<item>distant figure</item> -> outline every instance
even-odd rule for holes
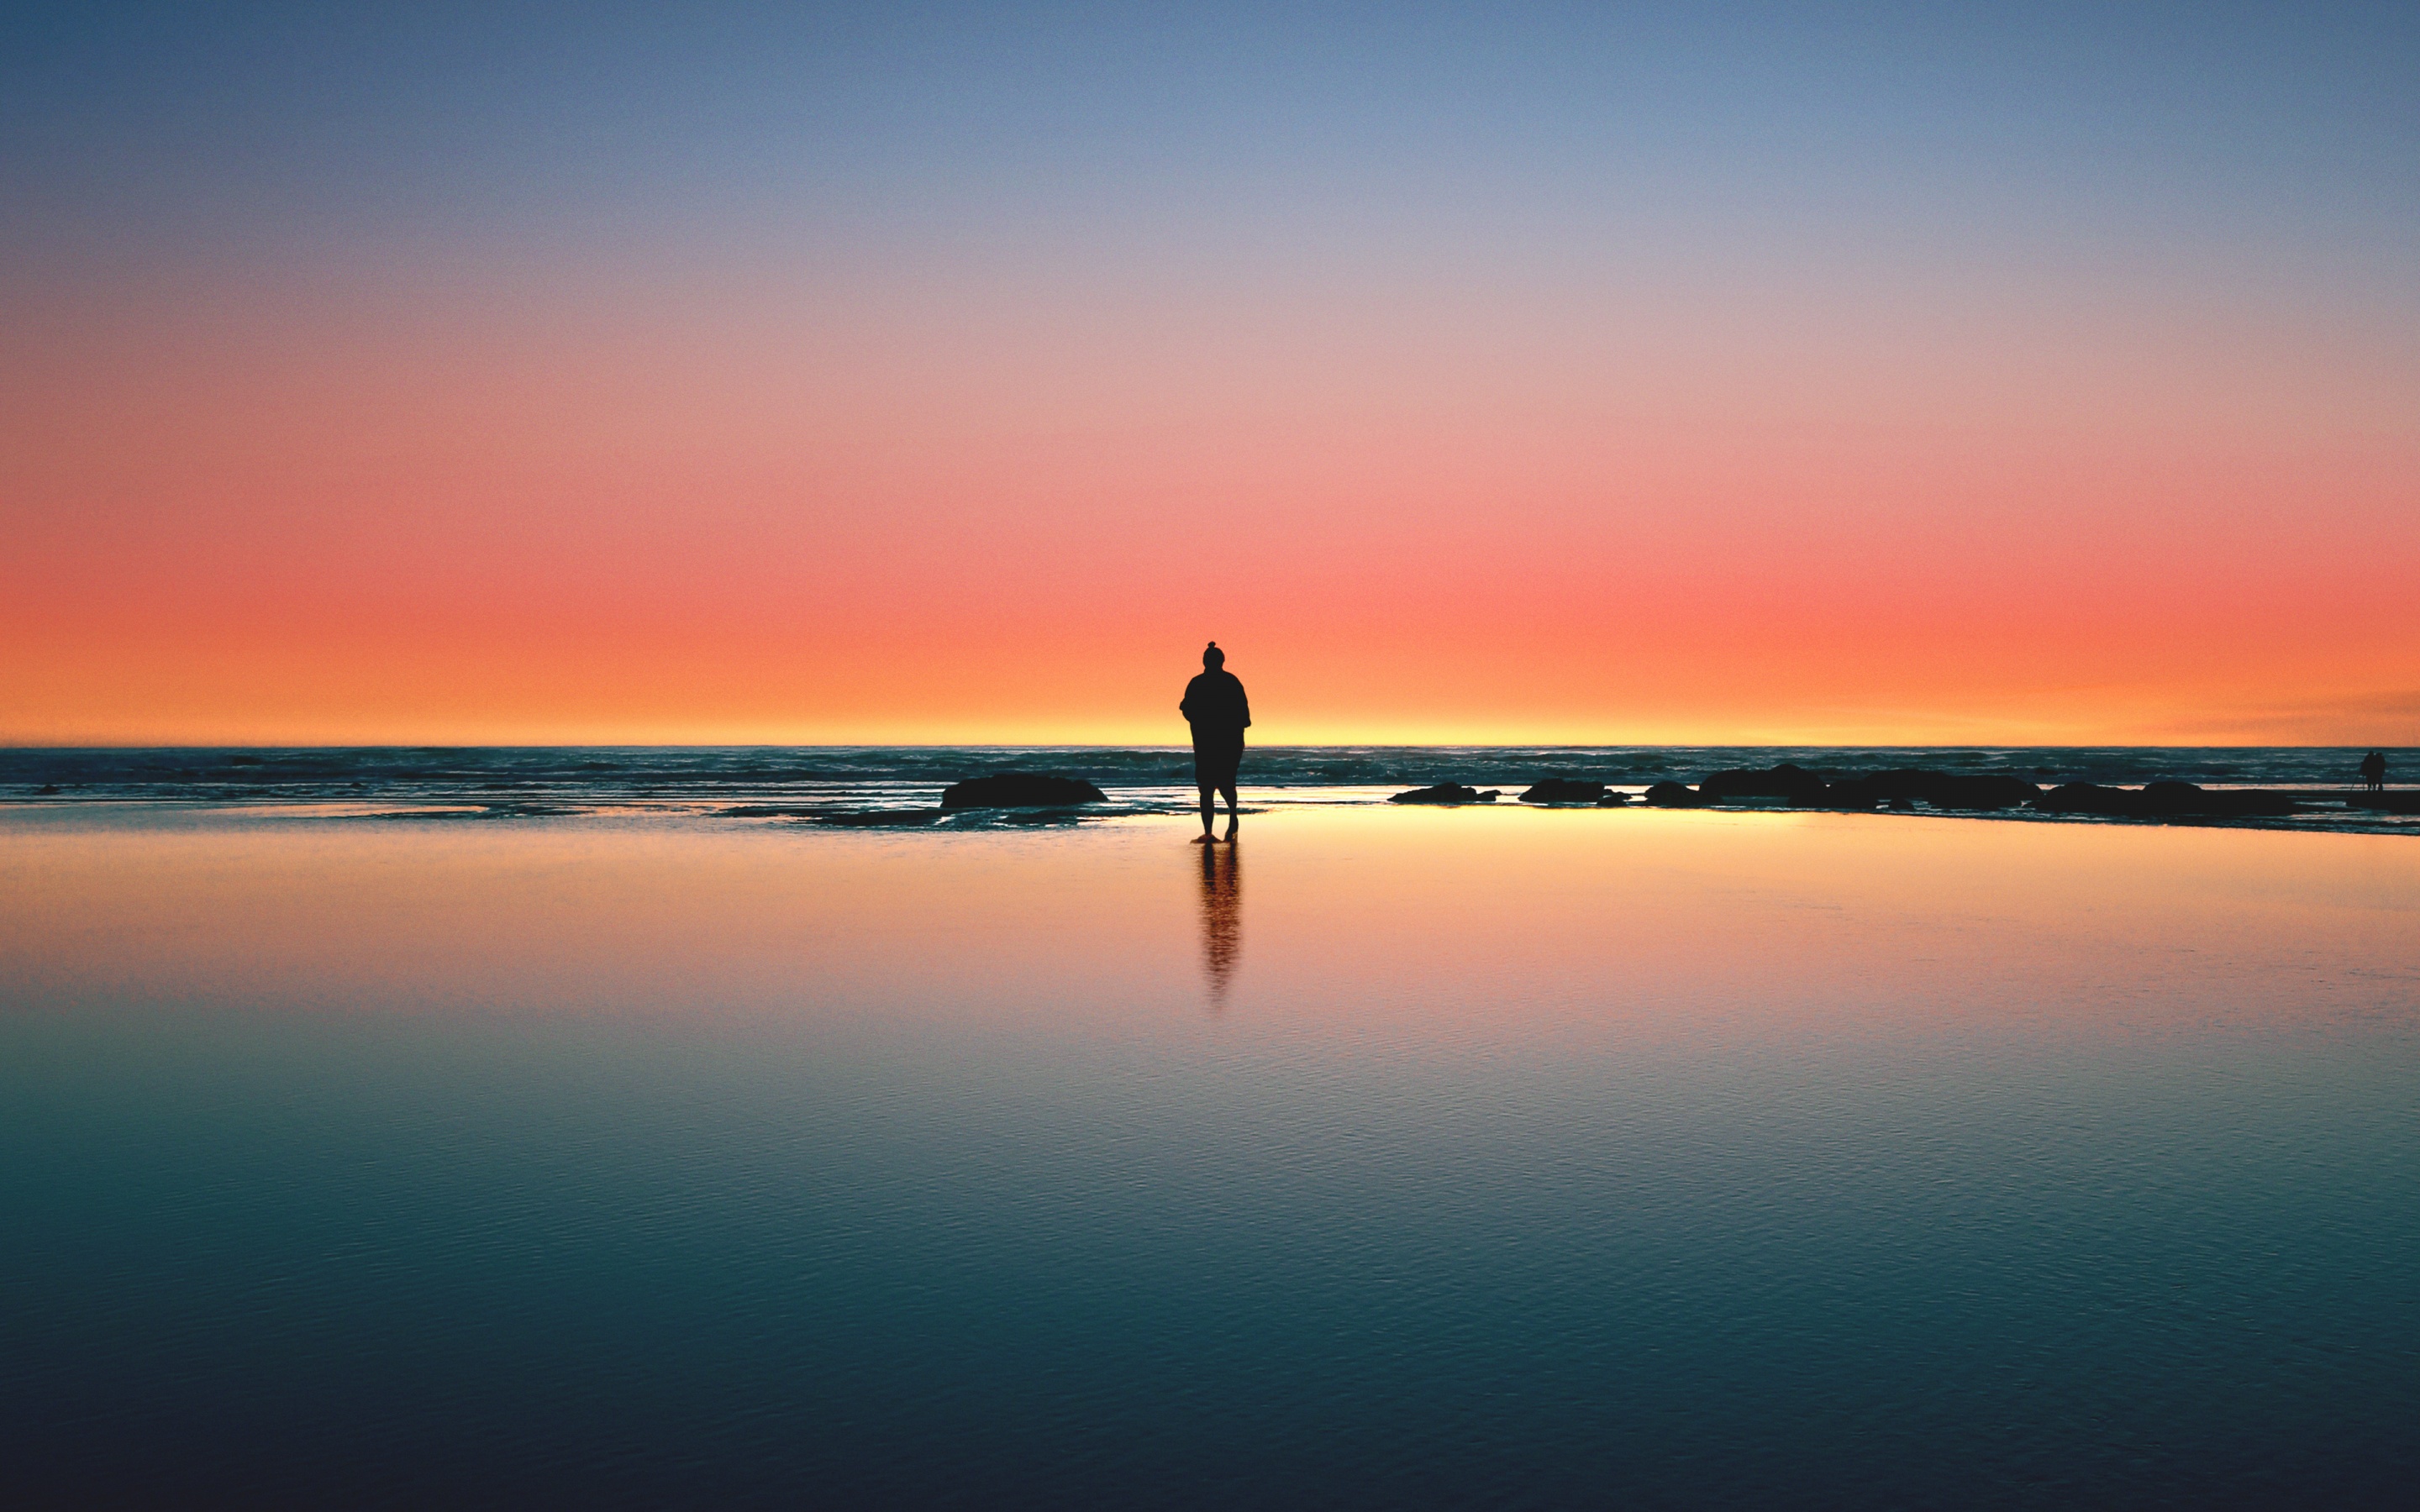
[[[1244,747],[1244,731],[1252,724],[1246,691],[1238,679],[1224,671],[1224,653],[1212,641],[1202,656],[1205,671],[1189,681],[1179,708],[1191,725],[1203,834],[1196,843],[1214,843],[1214,792],[1223,794],[1228,804],[1229,825],[1226,841],[1234,841],[1237,826],[1237,771]]]
[[[2372,792],[2382,792],[2386,764],[2382,752],[2374,749],[2364,758],[2359,767],[2359,773],[2366,789]]]

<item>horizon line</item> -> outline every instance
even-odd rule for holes
[[[472,741],[126,742],[20,742],[0,738],[0,751],[442,750],[684,750],[793,749],[925,750],[971,749],[1016,751],[1140,749],[1181,753],[1191,749],[1189,743],[1137,741],[989,742],[980,741]],[[2347,750],[2369,748],[2420,750],[2392,742],[2176,742],[2172,741],[2020,742],[1702,740],[1644,741],[1283,741],[1249,746],[1256,750],[1445,749],[1578,750],[1642,749],[1906,750],[2092,750],[2114,749],[2224,750]]]

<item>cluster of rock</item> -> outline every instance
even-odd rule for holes
[[[1860,810],[1889,807],[1988,812],[2028,806],[2041,812],[2145,818],[2229,818],[2292,814],[2302,795],[2270,790],[2209,790],[2186,781],[2157,781],[2136,790],[2077,782],[2044,790],[2038,784],[2009,774],[1963,774],[1915,768],[1887,770],[1833,779],[1789,763],[1770,768],[1717,770],[1693,788],[1676,780],[1658,781],[1646,791],[1644,802],[1658,808],[1694,808],[1752,800],[1777,800],[1793,807]],[[1629,797],[1596,781],[1554,777],[1535,783],[1520,795],[1520,802],[1544,805],[1622,806]],[[1444,783],[1394,795],[1389,801],[1401,804],[1457,804],[1497,801],[1500,792]]]
[[[1711,774],[1695,790],[1676,781],[1661,781],[1649,788],[1644,800],[1653,807],[1681,808],[1749,799],[1779,799],[1795,806],[1845,809],[1870,809],[1885,804],[1912,807],[1918,800],[1932,808],[1980,810],[2000,810],[2030,803],[2041,793],[2039,785],[2007,774],[1954,774],[1923,769],[1897,769],[1832,780],[1790,763],[1767,769],[1730,769]]]
[[[1007,772],[956,782],[943,792],[940,807],[946,810],[984,808],[1059,808],[1106,800],[1105,793],[1088,779],[1054,775]]]
[[[2152,818],[2204,818],[2288,815],[2296,810],[2297,794],[2265,790],[2209,790],[2186,781],[2155,781],[2137,791],[2075,781],[2044,791],[2037,784],[2008,774],[1957,774],[1919,769],[1899,769],[1833,780],[1786,763],[1771,769],[1722,771],[1706,778],[1695,791],[1676,781],[1662,781],[1648,789],[1645,802],[1656,807],[1689,808],[1743,799],[1777,798],[1797,807],[1869,810],[1885,804],[1980,812],[2026,806],[2044,812]]]
[[[1628,800],[1627,795],[1609,791],[1603,782],[1559,778],[1549,778],[1533,784],[1520,795],[1520,801],[1532,804],[1593,806],[1602,807],[1625,805]]]
[[[2039,797],[2034,806],[2045,811],[2133,817],[2233,817],[2286,815],[2296,811],[2297,795],[2288,793],[2259,790],[2206,790],[2194,783],[2171,780],[2151,782],[2138,791],[2080,782],[2064,784]]]
[[[1694,789],[1676,780],[1662,780],[1648,788],[1643,801],[1655,808],[1693,808],[1748,800],[1778,800],[1794,807],[1850,810],[1923,805],[1935,810],[1987,811],[2027,806],[2042,812],[2138,818],[2219,818],[2288,815],[2306,795],[2273,790],[2209,790],[2185,781],[2156,781],[2137,790],[2071,781],[2045,792],[2037,784],[2009,774],[1958,774],[1921,769],[1897,769],[1833,779],[1788,763],[1766,769],[1731,769],[1712,773]],[[1103,791],[1086,779],[1056,775],[1009,772],[955,782],[940,797],[943,810],[987,808],[1063,808],[1106,800]],[[1611,807],[1627,805],[1629,797],[1600,781],[1549,777],[1521,792],[1519,801],[1534,805]],[[1446,782],[1393,795],[1390,804],[1448,806],[1497,802],[1502,792]],[[2348,800],[2359,807],[2396,812],[2415,812],[2420,795],[2366,794]]]
[[[1550,777],[1531,785],[1518,795],[1518,801],[1540,805],[1613,807],[1626,805],[1628,795],[1609,791],[1604,782]],[[1495,802],[1502,795],[1500,790],[1479,790],[1459,784],[1448,782],[1394,795],[1388,801],[1398,804],[1450,805]]]
[[[1495,802],[1501,795],[1498,790],[1479,791],[1466,786],[1446,782],[1392,795],[1388,801],[1397,804],[1437,805],[1455,805]]]

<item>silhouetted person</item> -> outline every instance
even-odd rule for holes
[[[1202,951],[1204,968],[1214,1011],[1223,1008],[1240,953],[1240,847],[1230,847],[1222,852],[1217,846],[1205,846],[1200,851]]]
[[[1244,732],[1251,723],[1247,694],[1239,680],[1224,671],[1224,653],[1212,641],[1202,656],[1205,671],[1189,681],[1179,708],[1191,725],[1203,834],[1198,843],[1214,842],[1214,791],[1226,796],[1229,815],[1228,841],[1234,841],[1237,827],[1237,771],[1244,746]]]
[[[2386,764],[2381,751],[2372,750],[2364,758],[2359,767],[2359,772],[2366,789],[2373,792],[2382,791]]]

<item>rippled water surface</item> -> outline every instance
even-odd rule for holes
[[[964,834],[736,825],[673,813],[378,825],[296,810],[64,802],[0,810],[0,1489],[9,1504],[304,1500],[329,1504],[1842,1504],[2399,1502],[2420,1460],[2420,848],[2404,836],[2096,826],[1838,814],[1291,808],[1250,818],[1235,848],[1190,847],[1181,816]]]

